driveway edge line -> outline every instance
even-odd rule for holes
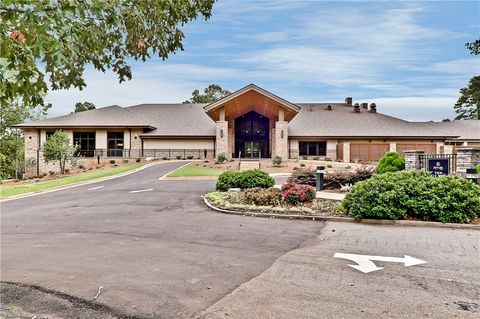
[[[409,220],[392,220],[368,219],[356,220],[350,217],[338,217],[318,216],[314,216],[294,214],[284,214],[264,213],[244,211],[226,210],[228,209],[219,208],[215,206],[204,196],[203,199],[205,204],[212,210],[226,214],[255,217],[289,219],[293,220],[294,219],[318,221],[325,222],[329,221],[334,222],[341,222],[356,223],[376,225],[406,226],[413,227],[425,227],[459,229],[480,230],[480,225],[470,224],[443,223],[437,222],[417,221]]]
[[[145,165],[131,171],[126,172],[102,178],[95,179],[75,184],[65,186],[57,187],[49,189],[21,195],[14,196],[0,200],[0,203],[12,200],[30,197],[52,192],[59,191],[80,186],[96,183],[122,177],[138,172],[154,165],[160,164],[162,163],[150,163]]]

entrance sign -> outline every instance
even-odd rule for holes
[[[423,264],[428,263],[424,261],[407,255],[403,258],[393,257],[375,256],[367,255],[351,254],[343,253],[337,253],[332,257],[336,258],[340,258],[349,260],[354,261],[358,265],[347,265],[364,273],[368,273],[379,270],[383,269],[383,267],[377,267],[373,261],[379,261],[390,262],[403,263],[405,267]]]
[[[428,171],[430,171],[433,176],[439,176],[448,175],[449,171],[450,164],[450,160],[447,158],[431,158],[433,159],[428,159]]]

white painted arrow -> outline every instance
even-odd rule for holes
[[[352,254],[340,253],[336,253],[333,258],[340,258],[349,260],[353,261],[357,263],[357,265],[347,265],[364,273],[368,273],[379,270],[383,269],[383,267],[377,267],[373,261],[395,262],[400,263],[404,263],[405,267],[423,264],[428,263],[424,261],[407,255],[402,258],[394,257],[376,256],[366,255]]]

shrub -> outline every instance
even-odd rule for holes
[[[261,206],[270,206],[279,205],[282,200],[282,193],[279,189],[273,188],[265,189],[257,187],[251,188],[246,190],[243,194],[243,200],[245,204],[251,204]]]
[[[89,167],[88,170],[93,170],[93,167]]]
[[[402,219],[409,216],[426,220],[445,222],[467,222],[476,217],[480,216],[480,186],[456,176],[448,176],[434,177],[425,172],[402,171],[375,175],[370,179],[356,184],[342,202],[342,209],[350,215],[358,219],[363,218],[375,218]]]
[[[53,171],[49,171],[50,176],[51,175],[54,175],[56,173]]]
[[[328,163],[327,168],[332,168],[333,166],[329,164]]]
[[[181,155],[177,155],[176,158],[178,160],[179,160],[183,157]]]
[[[193,155],[189,155],[188,157],[187,155],[187,159],[192,159],[195,157]]]
[[[66,168],[65,167],[64,171],[67,175],[70,171],[70,169]]]
[[[304,160],[307,160],[308,158],[308,156],[302,156],[303,161]]]
[[[141,158],[136,158],[136,162],[138,163],[141,162]]]
[[[282,157],[281,157],[277,155],[278,156],[275,156],[272,160],[273,165],[275,166],[279,166],[281,165],[283,160],[282,161]]]
[[[388,152],[383,156],[378,165],[375,171],[377,173],[382,174],[388,172],[394,172],[404,170],[405,166],[405,161],[404,159],[399,153],[395,152]]]
[[[320,157],[313,157],[313,160],[317,160],[316,161],[320,160]]]
[[[479,175],[480,173],[480,163],[479,163],[476,168],[478,173]]]
[[[316,170],[302,167],[294,170],[292,174],[288,179],[288,181],[293,182],[300,184],[303,184],[315,186],[316,184]]]
[[[325,161],[332,161],[332,159],[328,157],[327,158],[326,156]]]
[[[109,162],[111,163],[109,164],[113,164],[112,165],[116,163],[117,162],[113,159],[112,158]]]
[[[363,165],[356,168],[354,172],[336,171],[326,171],[324,174],[324,182],[323,187],[326,189],[340,189],[342,185],[352,184],[352,185],[360,181],[362,181],[371,177],[373,172],[373,167],[371,166]],[[316,170],[307,168],[301,168],[294,171],[288,180],[300,184],[304,184],[312,186],[316,186]],[[331,167],[331,165],[327,165],[327,167]]]
[[[295,205],[301,203],[311,202],[315,199],[316,195],[316,190],[312,186],[294,183],[292,182],[288,182],[282,186],[282,194],[284,201],[290,204]]]
[[[128,159],[124,159],[123,162],[124,163],[126,164],[130,162],[129,161]]]
[[[226,171],[221,174],[218,178],[216,185],[216,190],[221,191],[226,191],[230,188],[234,188],[236,184],[236,177],[239,172],[230,171]]]
[[[225,153],[222,153],[218,155],[217,160],[220,163],[226,162],[227,161],[227,157]]]
[[[275,185],[275,180],[265,172],[258,169],[254,169],[252,170],[247,170],[239,172],[236,177],[236,187],[244,189],[257,187],[264,188],[269,188]]]
[[[257,187],[264,188],[270,188],[275,184],[275,180],[270,176],[266,173],[258,169],[248,170],[239,172],[233,171],[227,171],[221,174],[218,179],[216,186],[217,191],[226,191],[230,188],[240,188],[245,189]]]
[[[80,169],[85,169],[85,166],[82,164],[81,164],[77,167]]]
[[[301,167],[305,167],[306,166],[305,163],[300,163],[299,166]]]
[[[47,173],[45,171],[43,174],[42,172],[42,177],[46,177],[47,175]]]

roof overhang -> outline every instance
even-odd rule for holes
[[[251,111],[253,111],[270,118],[278,118],[278,112],[279,108],[283,110],[285,120],[289,121],[300,111],[300,107],[272,93],[253,84],[249,84],[225,97],[204,107],[205,112],[214,120],[218,121],[220,117],[219,109],[224,108],[226,120],[231,120]]]

